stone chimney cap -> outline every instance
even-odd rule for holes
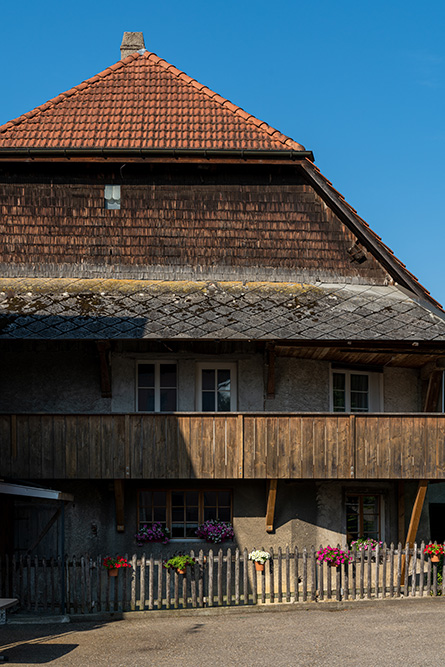
[[[121,59],[123,59],[129,55],[138,52],[145,52],[145,46],[143,34],[142,32],[124,32],[122,42],[120,47],[121,55]]]

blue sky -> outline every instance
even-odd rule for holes
[[[442,203],[445,177],[443,154],[445,146],[445,2],[433,0],[423,6],[413,1],[276,0],[272,3],[261,0],[216,1],[174,0],[167,2],[134,0],[130,3],[79,0],[75,3],[23,0],[18,4],[4,3],[0,30],[2,66],[1,125],[118,61],[122,31],[143,30],[147,48],[312,150],[319,168],[441,304],[445,304],[445,273],[443,257],[445,209]]]

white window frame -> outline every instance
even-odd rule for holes
[[[348,413],[357,414],[363,414],[384,411],[383,397],[383,373],[368,371],[364,371],[357,369],[331,368],[330,375],[330,411],[334,413],[333,390],[334,392],[333,381],[333,377],[334,373],[345,374],[345,412],[336,412],[336,414],[344,414]],[[357,411],[351,412],[350,397],[350,381],[351,375],[364,375],[368,376],[368,411]]]
[[[160,365],[175,365],[176,369],[176,407],[174,411],[175,413],[178,408],[178,365],[176,360],[170,360],[162,359],[160,360],[139,360],[136,362],[135,377],[135,399],[136,411],[145,414],[150,414],[159,413],[163,414],[168,411],[161,412],[160,407]],[[147,411],[139,410],[138,393],[139,386],[138,381],[139,376],[138,369],[140,365],[149,365],[151,364],[155,366],[155,407],[154,411]]]
[[[120,210],[121,206],[121,186],[113,184],[108,184],[104,186],[104,204],[106,210]]]
[[[231,370],[231,376],[230,407],[230,412],[237,412],[237,363],[235,362],[226,363],[212,362],[204,362],[196,364],[196,410],[202,413],[202,370],[209,369],[217,371],[218,370]]]

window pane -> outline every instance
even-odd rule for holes
[[[221,521],[225,521],[229,522],[231,518],[231,514],[230,509],[229,507],[219,507],[218,512],[218,517]]]
[[[230,370],[228,369],[219,369],[218,372],[218,390],[221,391],[226,391],[230,392]]]
[[[198,524],[198,507],[187,507],[186,512],[186,521],[188,522],[192,522]]]
[[[205,411],[215,411],[215,392],[206,391],[202,391],[202,410]]]
[[[215,507],[205,507],[204,510],[204,521],[205,521],[218,518],[217,512],[217,508]]]
[[[187,491],[186,494],[186,501],[187,505],[196,505],[197,507],[199,500],[199,492],[197,491]]]
[[[191,537],[196,538],[196,530],[198,526],[198,523],[191,525],[187,524],[185,531],[185,536],[187,537]]]
[[[217,410],[220,411],[230,411],[231,405],[230,397],[230,393],[228,392],[224,392],[218,391],[218,405]]]
[[[172,491],[171,495],[172,497],[172,506],[184,506],[184,492],[178,491]]]
[[[153,412],[155,407],[154,400],[154,389],[138,389],[138,410],[145,412]]]
[[[176,524],[172,523],[171,534],[172,538],[184,537],[184,525],[183,523],[179,524]]]
[[[351,391],[351,412],[368,412],[368,393],[359,393]]]
[[[142,523],[151,523],[152,519],[151,508],[147,507],[141,507],[139,513],[139,522]]]
[[[165,523],[166,521],[166,508],[164,507],[154,507],[153,510],[153,521],[158,522]]]
[[[350,379],[351,383],[351,391],[361,391],[368,392],[368,375],[360,375],[352,374]]]
[[[160,387],[176,388],[177,384],[176,379],[176,364],[160,364]]]
[[[333,408],[334,412],[344,412],[346,409],[346,403],[345,380],[345,374],[339,373],[333,373]]]
[[[176,411],[176,396],[177,392],[176,389],[164,389],[166,388],[160,390],[160,412],[171,412]]]
[[[156,491],[154,492],[153,493],[153,501],[154,505],[158,505],[165,506],[166,504],[166,492],[164,491]]]
[[[155,384],[155,368],[154,364],[138,364],[138,387],[147,387],[154,388]]]
[[[176,523],[179,522],[183,522],[184,520],[184,508],[182,507],[173,507],[172,510],[172,522]]]
[[[207,506],[216,506],[217,495],[216,492],[212,491],[205,491],[204,494],[204,505]]]
[[[210,390],[215,391],[215,371],[212,369],[202,369],[202,390]]]

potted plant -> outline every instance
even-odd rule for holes
[[[109,576],[117,577],[119,568],[128,568],[133,567],[127,561],[127,559],[123,557],[114,557],[108,556],[103,559],[102,564],[104,568],[108,570]]]
[[[218,543],[234,539],[234,532],[232,524],[228,522],[221,521],[217,519],[210,519],[199,525],[196,531],[197,537],[204,539],[208,542],[214,543]]]
[[[436,544],[430,543],[424,548],[424,553],[429,555],[432,563],[436,563],[440,562],[440,558],[444,553],[444,546],[441,544]]]
[[[180,574],[185,574],[187,566],[191,566],[195,565],[196,560],[192,557],[190,555],[178,554],[169,559],[164,562],[164,567],[168,569],[174,569]]]
[[[265,551],[259,550],[254,550],[248,554],[248,558],[253,561],[255,565],[255,569],[258,571],[264,571],[264,565],[266,561],[270,559],[270,553]]]
[[[364,551],[367,555],[372,557],[372,561],[376,558],[375,554],[377,546],[378,546],[380,550],[383,546],[383,542],[370,538],[359,538],[359,539],[351,541],[350,546],[352,551],[359,553]],[[379,555],[379,561],[382,562],[382,554]]]
[[[316,552],[316,557],[319,562],[326,562],[328,565],[337,567],[344,563],[348,563],[350,559],[348,553],[338,547],[331,547],[329,544],[328,546]]]
[[[156,522],[150,525],[144,524],[134,536],[138,547],[150,542],[158,542],[166,544],[170,541],[170,530],[159,522]]]

